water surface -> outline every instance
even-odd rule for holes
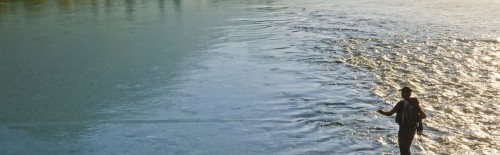
[[[415,141],[412,150],[418,154],[497,154],[500,145],[498,96],[500,87],[499,60],[499,3],[493,0],[467,1],[395,1],[391,0],[329,1],[322,0],[194,1],[172,0],[145,1],[139,0],[114,1],[32,0],[20,1],[0,0],[0,133],[2,154],[398,154],[397,139],[397,127],[392,118],[382,117],[374,112],[380,107],[389,108],[399,99],[397,89],[406,85],[411,86],[430,117],[425,121],[426,133]]]

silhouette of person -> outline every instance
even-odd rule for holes
[[[417,98],[410,98],[412,90],[408,87],[404,87],[400,90],[401,92],[401,97],[404,99],[400,101],[389,111],[384,111],[380,108],[377,112],[384,115],[388,116],[392,115],[397,112],[396,121],[399,125],[398,138],[398,142],[400,150],[401,155],[411,155],[410,148],[415,135],[416,130],[420,134],[422,133],[423,129],[421,120],[426,118],[427,116],[420,107],[419,102]],[[410,117],[404,111],[406,107],[411,107],[413,111],[417,114],[417,120],[410,123],[405,123],[401,122],[403,115]],[[406,121],[409,122],[411,121]]]

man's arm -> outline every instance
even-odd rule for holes
[[[417,98],[414,98],[414,103],[415,101],[418,107],[418,111],[420,116],[420,119],[425,119],[427,116],[423,110],[422,109]]]
[[[423,132],[423,128],[422,119],[425,119],[427,116],[423,111],[419,103],[418,99],[415,98],[416,103],[418,110],[418,114],[419,112],[420,119],[418,119],[417,130],[417,134],[421,135]]]
[[[420,106],[419,105],[419,109],[420,119],[425,119],[427,116],[425,112],[424,112]]]
[[[395,105],[397,106],[395,106],[389,111],[384,111],[381,109],[380,108],[377,112],[384,115],[388,116],[392,116],[395,112],[396,114],[396,112],[400,105],[400,102]]]

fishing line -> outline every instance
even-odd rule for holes
[[[39,122],[27,123],[29,122],[23,123],[0,123],[0,126],[13,126],[20,127],[41,126],[48,126],[71,125],[76,125],[99,124],[161,124],[184,123],[239,123],[263,123],[267,122],[274,123],[291,123],[292,121],[285,120],[269,119],[159,119],[155,120],[118,120],[96,121],[78,121],[56,122]]]

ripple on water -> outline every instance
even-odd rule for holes
[[[426,154],[455,154],[468,152],[492,154],[498,153],[500,135],[499,126],[494,120],[500,120],[499,106],[500,78],[500,39],[469,39],[461,37],[460,31],[444,27],[434,23],[427,25],[407,25],[395,19],[385,19],[371,18],[362,20],[358,17],[347,15],[338,16],[339,12],[328,10],[315,10],[310,12],[307,22],[295,23],[294,28],[317,36],[316,42],[304,45],[316,52],[326,55],[328,59],[308,59],[303,61],[325,65],[345,64],[353,69],[367,72],[374,81],[371,89],[374,94],[387,101],[395,101],[399,99],[398,89],[402,86],[411,86],[426,112],[431,116],[425,122],[428,129],[422,143],[417,143],[419,150]],[[317,104],[330,108],[355,110],[357,108],[365,108],[370,106],[339,102],[318,102]],[[349,127],[348,121],[320,123],[325,126],[336,126],[339,122]],[[379,24],[388,27],[387,31],[378,28]],[[332,82],[331,85],[341,84],[344,82]],[[358,24],[351,24],[354,20]],[[350,27],[343,30],[343,26]],[[379,140],[382,144],[386,140]],[[350,118],[342,118],[343,121]],[[369,35],[374,33],[378,35]]]
[[[373,73],[374,77],[379,85],[374,88],[375,94],[392,101],[398,97],[383,90],[396,89],[403,85],[407,85],[415,89],[415,95],[424,95],[424,97],[419,97],[425,109],[434,115],[426,121],[431,125],[441,126],[440,122],[456,128],[466,130],[472,124],[489,128],[498,128],[497,125],[484,123],[461,121],[474,119],[479,112],[484,117],[492,117],[498,119],[498,114],[485,106],[489,103],[499,103],[493,96],[498,96],[497,77],[499,60],[497,56],[484,55],[500,50],[500,46],[491,43],[478,40],[465,42],[444,40],[435,41],[421,41],[415,40],[411,41],[376,39],[366,41],[362,38],[355,38],[344,41],[339,44],[330,44],[334,47],[339,46],[349,49],[347,62]],[[483,132],[479,129],[465,134],[462,130],[450,130],[448,132],[467,138],[467,144],[474,145],[471,149],[476,150],[484,149],[478,145],[499,138],[498,131]],[[385,43],[396,44],[403,44],[408,49],[420,49],[409,52],[398,48],[378,46]],[[433,140],[445,144],[453,143],[457,145],[466,141],[457,140],[444,142],[438,138]],[[390,49],[375,52],[366,47],[385,49]],[[471,113],[470,107],[478,107],[476,113]],[[456,50],[475,52],[452,52]],[[460,110],[466,108],[467,114]],[[439,108],[445,103],[445,108]],[[436,110],[445,112],[432,112]],[[435,121],[440,119],[448,121]],[[397,55],[404,52],[405,55]]]

